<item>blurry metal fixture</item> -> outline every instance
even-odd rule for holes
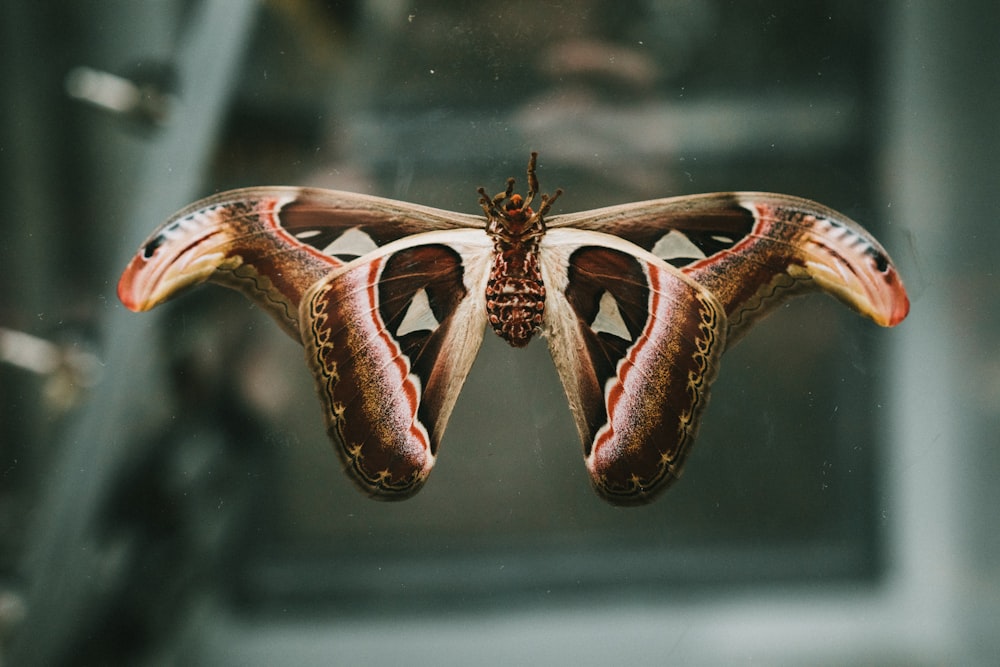
[[[75,67],[66,75],[65,86],[67,94],[71,97],[112,113],[128,117],[149,126],[163,126],[168,122],[176,100],[173,83],[174,79],[172,68],[164,65],[150,65],[137,70],[135,77],[125,77],[84,66]]]
[[[101,375],[102,363],[96,355],[89,351],[70,345],[61,345],[27,333],[0,327],[0,362],[5,362],[39,375],[48,377],[44,391],[45,397],[50,406],[62,410],[67,409],[75,404],[84,390],[96,384]]]
[[[133,391],[117,390],[126,386],[121,374],[148,373],[161,361],[150,355],[146,332],[128,323],[124,310],[108,309],[107,365],[119,375],[106,374],[86,403],[72,415],[52,449],[55,454],[37,483],[42,495],[31,509],[33,515],[17,569],[26,612],[8,646],[4,664],[136,664],[128,655],[150,647],[123,642],[115,612],[123,607],[143,610],[126,614],[130,636],[150,636],[133,629],[154,626],[164,618],[181,618],[185,598],[172,595],[174,579],[154,578],[164,584],[141,607],[128,600],[131,593],[143,593],[132,582],[133,566],[139,562],[146,573],[151,564],[142,558],[147,522],[125,523],[122,532],[100,530],[102,526],[117,525],[115,511],[146,511],[142,502],[124,503],[120,494],[138,493],[127,486],[134,470],[155,457],[163,424],[147,412],[163,400],[147,402]],[[186,104],[177,104],[170,122],[149,139],[136,185],[118,205],[134,211],[165,210],[190,197],[201,182],[202,170],[216,142],[221,121],[258,9],[255,3],[235,3],[228,0],[207,0],[192,4],[173,56],[178,80],[183,82]],[[68,90],[102,90],[101,85],[89,86],[97,80],[75,76],[63,82]],[[121,229],[120,236],[140,236],[139,230]],[[108,652],[116,653],[115,659],[101,657]],[[162,548],[158,554],[177,554]],[[188,543],[178,537],[180,548]],[[184,577],[181,565],[176,577]]]

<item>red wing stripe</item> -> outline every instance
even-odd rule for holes
[[[360,344],[357,349],[361,348],[365,341],[379,341],[373,355],[386,361],[375,376],[381,381],[377,392],[387,399],[393,398],[385,402],[386,418],[394,423],[398,432],[409,431],[412,437],[422,445],[428,453],[431,449],[430,441],[426,430],[416,417],[421,394],[418,378],[410,372],[410,364],[395,339],[391,337],[380,317],[377,300],[377,285],[384,261],[371,262],[368,276],[364,282],[355,286],[356,294],[363,299],[363,308],[357,309],[369,317],[360,320],[367,325],[352,333]]]
[[[724,343],[725,315],[709,294],[668,271],[666,265],[642,261],[649,288],[649,316],[634,344],[626,349],[604,389],[606,421],[595,433],[587,464],[596,488],[608,499],[619,504],[648,502],[678,476],[693,440]]]
[[[647,346],[657,339],[657,334],[662,335],[664,328],[655,314],[660,312],[662,282],[659,270],[654,266],[646,264],[650,285],[650,297],[649,310],[651,314],[642,332],[633,345],[628,348],[626,355],[618,364],[615,378],[607,382],[605,398],[609,420],[597,433],[594,439],[594,450],[613,444],[616,434],[616,424],[625,423],[635,410],[635,402],[641,400],[641,388],[633,380],[633,374],[644,361],[649,362],[648,355],[644,353]],[[642,385],[646,379],[643,375]]]

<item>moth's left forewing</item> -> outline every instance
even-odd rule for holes
[[[711,293],[678,270],[635,245],[610,235],[573,229],[551,229],[541,241],[540,257],[547,294],[544,329],[585,449],[586,463],[594,486],[603,497],[617,504],[647,503],[679,475],[695,435],[725,343],[726,317],[723,309]]]
[[[124,306],[136,311],[148,310],[201,283],[212,282],[239,290],[270,314],[287,333],[298,338],[297,310],[302,294],[325,274],[342,265],[342,261],[301,242],[284,228],[285,212],[300,200],[301,190],[297,188],[277,187],[273,188],[251,188],[220,193],[193,203],[171,216],[152,233],[129,263],[119,280],[118,295]]]
[[[316,285],[306,296],[301,307],[302,337],[324,411],[327,429],[345,465],[357,483],[374,498],[406,499],[420,488],[434,464],[439,443],[458,394],[476,356],[486,324],[484,294],[490,261],[491,242],[481,230],[464,229],[420,234],[402,239],[351,262]]]
[[[282,328],[297,339],[300,326],[297,317],[302,295],[326,274],[397,239],[434,230],[483,227],[483,221],[478,217],[360,194],[313,188],[285,187],[256,187],[227,191],[199,200],[172,215],[148,237],[123,273],[118,286],[119,299],[131,310],[147,310],[206,280],[241,291],[274,318]]]

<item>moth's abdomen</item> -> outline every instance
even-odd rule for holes
[[[542,325],[545,301],[545,290],[537,260],[537,250],[518,248],[507,252],[498,252],[486,289],[486,306],[488,319],[495,333],[515,347],[525,347]]]

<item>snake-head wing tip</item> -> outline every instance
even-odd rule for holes
[[[910,306],[907,293],[897,270],[883,250],[871,238],[869,246],[856,242],[837,247],[820,238],[804,247],[804,263],[807,275],[822,288],[859,313],[871,319],[880,326],[891,327],[900,323],[908,314]]]

